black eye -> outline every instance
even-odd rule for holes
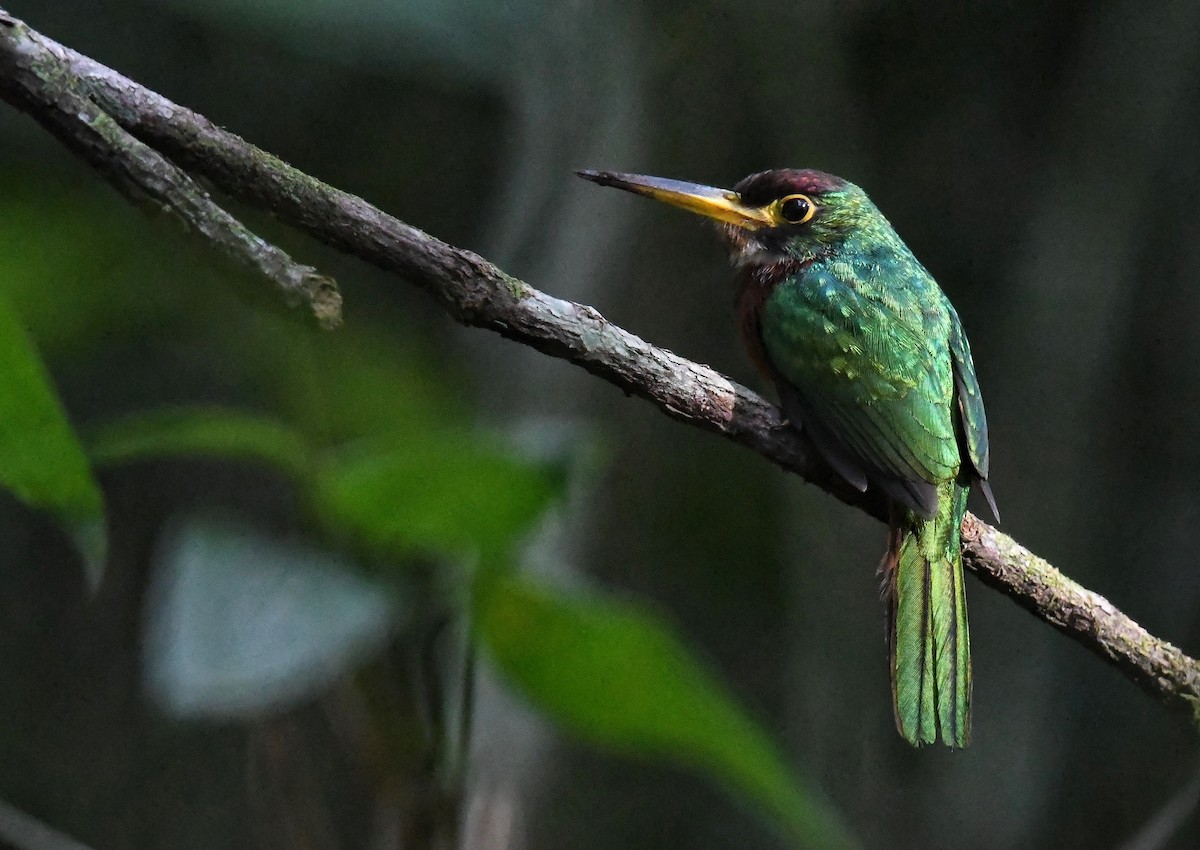
[[[782,199],[779,203],[779,213],[783,220],[792,224],[801,224],[810,220],[815,212],[815,206],[809,198],[802,194],[793,194]]]

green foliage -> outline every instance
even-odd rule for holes
[[[416,563],[478,565],[480,570],[445,570],[446,584],[475,577],[475,624],[494,661],[527,696],[566,729],[600,746],[641,757],[669,759],[703,773],[762,809],[802,846],[851,846],[820,795],[795,778],[766,737],[679,639],[653,615],[634,606],[588,597],[565,599],[513,576],[518,544],[562,493],[567,479],[562,461],[531,460],[495,434],[471,428],[459,381],[411,340],[365,329],[361,320],[334,334],[318,334],[297,318],[239,304],[206,270],[166,270],[155,240],[137,238],[140,219],[110,221],[83,203],[80,222],[52,214],[57,201],[45,190],[26,207],[10,204],[0,235],[15,250],[0,262],[4,285],[50,355],[85,363],[99,349],[120,357],[121,342],[136,338],[137,382],[112,380],[110,408],[134,410],[92,430],[87,444],[93,462],[104,468],[183,457],[215,458],[268,465],[295,483],[308,510],[308,544],[278,543],[260,530],[190,522],[158,552],[159,583],[148,599],[146,678],[163,704],[182,715],[245,716],[317,694],[338,676],[361,670],[404,610],[405,577]],[[222,406],[186,404],[189,380],[222,388]],[[67,502],[99,509],[99,496],[78,447],[55,453],[88,481],[95,501]],[[56,254],[53,229],[38,230],[43,219],[92,234]],[[26,400],[11,417],[4,407],[15,395],[0,396],[0,422],[5,428],[38,408]],[[26,336],[5,335],[5,352],[19,340],[29,354]],[[47,476],[54,466],[27,464],[23,469]],[[36,357],[34,371],[53,402]],[[376,568],[375,577],[361,575],[364,561]],[[25,266],[13,259],[27,249]]]
[[[405,439],[360,440],[339,448],[316,451],[293,429],[269,418],[198,407],[135,415],[105,425],[90,442],[94,458],[105,464],[195,454],[262,461],[286,472],[308,491],[315,521],[349,546],[393,561],[430,554],[455,560],[480,561],[487,569],[476,571],[476,625],[495,662],[526,695],[565,728],[599,745],[640,756],[667,758],[699,770],[757,804],[804,847],[853,847],[820,794],[796,780],[774,747],[707,670],[657,617],[635,606],[592,597],[564,598],[517,578],[508,571],[514,545],[561,492],[564,477],[558,466],[520,461],[493,440],[467,431],[418,432]],[[281,598],[278,593],[262,594],[263,572],[279,579],[278,559],[264,555],[267,544],[233,540],[204,533],[173,549],[168,561],[187,568],[156,607],[152,660],[156,685],[165,702],[189,714],[239,711],[258,704],[250,681],[231,682],[212,672],[232,665],[187,661],[191,655],[215,652],[199,635],[222,635],[215,648],[228,660],[232,640],[246,629],[210,626],[231,609],[219,599]],[[291,647],[286,618],[260,618],[251,644]],[[275,701],[281,693],[309,693],[303,683],[256,667],[265,677],[261,699]],[[360,617],[347,623],[332,610],[326,613],[341,635],[378,635],[379,620]],[[304,589],[330,580],[307,566],[299,597],[282,607],[293,613],[314,597]],[[357,653],[337,654],[343,664],[356,663]],[[314,675],[326,682],[328,664],[316,666]],[[352,587],[346,598],[363,595]],[[297,657],[288,651],[280,664]],[[255,670],[237,667],[248,678]]]
[[[329,458],[318,470],[313,493],[318,514],[336,529],[395,557],[432,552],[462,559],[478,557],[491,566],[509,556],[515,537],[528,530],[562,489],[561,475],[551,467],[521,461],[469,433],[438,433],[414,436],[403,440],[354,446]]]
[[[162,240],[144,238],[145,218],[127,205],[117,204],[105,191],[75,192],[48,179],[35,187],[0,172],[0,192],[8,203],[0,204],[0,292],[7,295],[42,350],[51,361],[65,352],[86,357],[100,343],[168,331],[174,317],[190,315],[194,310],[181,306],[208,294],[209,290],[187,286],[195,278],[186,272],[180,273],[178,258]]]
[[[414,433],[447,428],[460,428],[469,415],[454,392],[464,382],[444,364],[437,363],[411,340],[370,328],[361,322],[333,333],[314,334],[309,326],[291,316],[266,315],[255,323],[254,333],[223,341],[231,356],[243,365],[261,396],[314,445],[334,446],[362,438],[375,439],[391,434],[411,437]]]
[[[75,538],[85,557],[92,575],[96,574],[104,558],[103,500],[84,453],[68,421],[44,367],[33,345],[5,300],[0,296],[0,484],[28,505],[52,512]]]
[[[168,408],[135,414],[109,423],[92,434],[88,441],[89,454],[97,465],[110,466],[134,461],[188,455],[259,461],[302,480],[309,474],[309,451],[301,437],[281,423],[266,417],[215,408]]]
[[[639,606],[594,596],[564,596],[513,577],[486,577],[481,581],[476,613],[477,627],[495,663],[521,691],[565,728],[597,744],[647,756],[666,757],[704,771],[767,811],[783,829],[805,847],[849,848],[856,845],[819,793],[798,781],[761,730],[742,712],[728,693],[659,618]]]
[[[506,562],[514,545],[562,491],[563,475],[556,466],[523,460],[488,436],[466,432],[420,433],[378,441],[360,441],[343,448],[317,452],[297,432],[279,421],[262,416],[209,408],[174,408],[135,414],[108,423],[93,434],[88,445],[94,461],[103,466],[170,457],[203,456],[259,461],[285,472],[308,493],[316,522],[350,546],[395,560],[430,554],[458,560],[481,560],[490,565]]]

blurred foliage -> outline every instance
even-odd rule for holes
[[[399,443],[368,446],[360,445],[325,462],[318,473],[313,492],[317,510],[329,524],[356,540],[398,557],[429,550],[470,561],[477,558],[487,567],[502,565],[511,555],[514,535],[528,529],[562,487],[555,477],[526,463],[519,463],[487,447],[485,437],[440,433],[428,438],[416,434]]]
[[[747,796],[768,812],[800,846],[838,848],[858,846],[817,790],[796,785],[789,768],[755,725],[749,722],[724,690],[653,613],[637,606],[587,595],[560,596],[515,578],[503,577],[487,582],[475,605],[482,638],[499,667],[558,722],[589,741],[645,756],[664,756],[693,765],[722,779],[734,792]]]
[[[347,547],[394,560],[432,554],[468,563],[481,560],[489,566],[508,566],[516,538],[529,530],[563,489],[565,469],[515,458],[496,438],[485,434],[442,429],[431,433],[415,428],[398,430],[383,438],[371,438],[367,432],[342,447],[312,446],[282,422],[240,412],[206,408],[176,408],[139,413],[105,424],[88,440],[94,461],[107,466],[155,458],[202,456],[259,461],[276,467],[303,488],[319,526],[343,540]],[[348,360],[347,379],[354,386],[368,387]],[[372,394],[388,394],[398,389],[385,380],[370,387]],[[355,362],[378,374],[366,354]],[[357,424],[369,426],[369,417]]]
[[[96,568],[104,559],[103,526],[103,500],[98,486],[91,474],[86,457],[67,420],[44,368],[26,333],[4,298],[0,295],[0,484],[29,505],[54,512],[79,541],[85,558]]]
[[[310,474],[309,447],[283,423],[260,416],[213,408],[173,408],[141,412],[104,424],[89,437],[88,455],[97,466],[113,466],[140,460],[178,456],[206,456],[253,461],[268,464],[293,477],[301,477]]]
[[[411,616],[399,595],[356,574],[353,563],[328,551],[270,537],[228,522],[191,520],[167,536],[148,598],[145,659],[146,688],[150,696],[173,716],[185,718],[254,718],[321,695],[348,673],[364,665],[383,650],[388,640]]]
[[[48,334],[48,348],[87,358],[90,347],[112,346],[128,317],[154,309],[155,336],[197,336],[206,360],[221,374],[237,363],[238,398],[270,413],[210,404],[141,407],[88,428],[87,451],[101,470],[139,469],[191,459],[266,466],[296,486],[307,518],[299,527],[320,546],[272,539],[269,529],[220,521],[173,518],[154,551],[143,633],[146,688],[159,707],[177,718],[265,718],[334,692],[345,677],[370,677],[397,634],[419,654],[447,622],[464,622],[472,598],[481,635],[504,671],[533,703],[585,738],[618,750],[689,764],[754,802],[804,847],[853,846],[828,804],[800,785],[768,740],[656,616],[594,597],[563,598],[511,577],[519,543],[564,493],[571,457],[521,457],[514,443],[467,425],[465,407],[449,400],[439,368],[361,322],[328,337],[270,305],[219,305],[253,317],[254,336],[204,326],[215,305],[238,295],[212,289],[219,277],[185,274],[143,305],[138,281],[113,287],[104,299],[71,299],[72,269],[59,258],[40,268],[38,240],[51,238],[28,233],[13,246],[12,295],[30,306],[34,325],[71,327],[70,338]],[[37,507],[76,507],[81,479],[100,503],[82,451],[59,411],[34,350],[15,321],[7,318],[4,341],[12,351],[9,398],[20,402],[6,421],[11,454],[0,454],[0,478]],[[58,440],[44,456],[72,463],[71,473],[29,484],[29,470],[55,470],[34,450],[48,435]],[[115,226],[100,245],[124,241],[130,264],[147,251]],[[383,769],[388,777],[421,770],[420,750]],[[370,720],[383,733],[396,722],[394,699]],[[420,587],[411,577],[432,565],[442,591]],[[454,671],[439,671],[427,686],[440,691]],[[433,705],[399,713],[445,712],[440,695]],[[91,292],[103,285],[89,275],[76,278]],[[467,745],[438,739],[433,752]],[[449,735],[443,718],[426,734]],[[53,274],[68,285],[42,288]]]

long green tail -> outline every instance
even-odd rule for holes
[[[896,508],[888,554],[885,559],[885,592],[889,599],[889,644],[895,720],[900,734],[914,746],[935,742],[939,732],[944,743],[953,747],[965,747],[970,736],[972,682],[968,626],[960,546],[960,527],[966,508],[967,490],[952,481],[938,486],[938,513],[928,521],[909,511]]]

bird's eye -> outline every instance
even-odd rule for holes
[[[816,211],[816,207],[808,196],[801,194],[794,194],[785,197],[779,201],[779,214],[784,221],[793,224],[802,224],[810,221]]]

